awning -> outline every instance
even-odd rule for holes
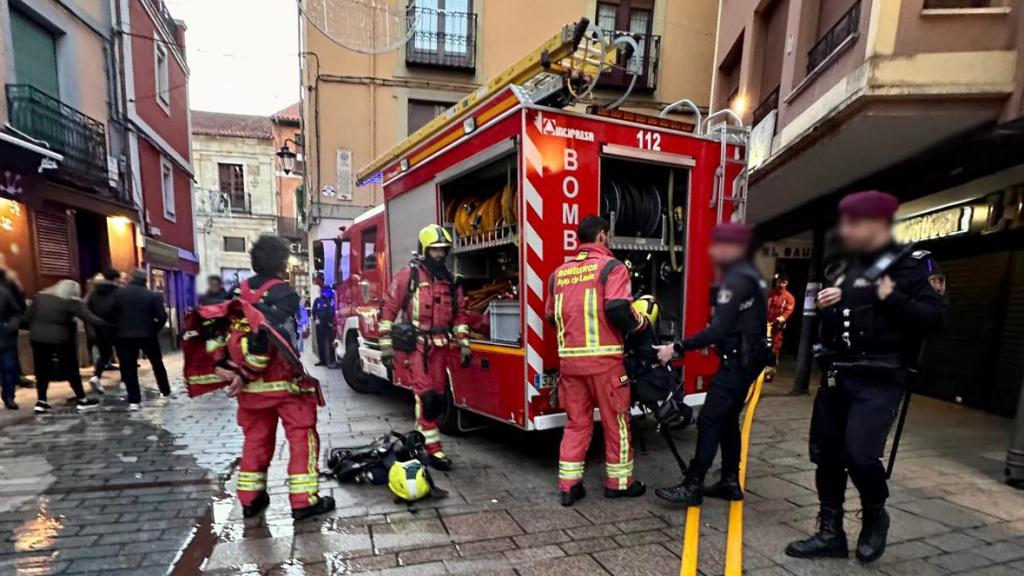
[[[175,246],[149,237],[145,237],[143,257],[144,261],[149,264],[161,268],[176,268],[179,263],[179,249]]]

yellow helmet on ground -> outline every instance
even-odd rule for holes
[[[652,326],[656,324],[660,313],[660,306],[652,295],[644,295],[634,301],[632,307],[635,311],[645,317]]]
[[[448,231],[440,225],[432,224],[421,229],[418,235],[419,245],[419,252],[421,256],[425,256],[428,248],[435,247],[450,248],[452,244],[452,239]]]
[[[423,498],[431,493],[431,484],[428,469],[418,460],[414,459],[392,464],[389,470],[388,481],[389,487],[396,497],[407,502],[414,502]]]

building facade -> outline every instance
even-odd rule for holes
[[[304,186],[305,164],[305,153],[301,128],[301,104],[297,102],[271,116],[273,140],[275,151],[275,170],[277,205],[277,231],[279,236],[289,241],[294,257],[291,261],[289,274],[291,284],[302,294],[308,294],[309,283],[308,262],[308,242],[306,208],[307,199]],[[279,153],[284,148],[296,156],[287,162]]]
[[[767,272],[786,269],[799,296],[808,280],[816,287],[832,251],[835,204],[843,194],[860,189],[882,189],[896,194],[902,201],[898,225],[901,239],[933,252],[943,272],[951,306],[948,326],[926,348],[919,391],[1007,415],[1013,415],[1024,374],[1024,277],[1024,222],[1020,208],[1024,183],[1024,120],[1022,114],[1024,28],[1020,4],[1008,1],[914,0],[894,2],[879,0],[728,0],[721,2],[712,101],[739,110],[752,126],[748,216],[770,242],[763,262]]]
[[[139,206],[125,182],[127,151],[125,134],[119,123],[116,83],[108,73],[115,66],[109,52],[115,38],[109,3],[67,0],[0,0],[0,80],[5,88],[0,103],[0,250],[30,295],[65,277],[82,283],[108,265],[130,270],[138,261],[136,236],[139,229]]]
[[[278,197],[275,170],[275,151],[270,117],[193,111],[192,152],[196,168],[195,204],[200,247],[200,276],[220,275],[229,287],[252,275],[249,251],[252,243],[263,234],[277,234]]]
[[[141,263],[149,273],[151,288],[162,293],[169,309],[172,327],[176,333],[187,309],[195,304],[196,275],[199,270],[192,203],[192,184],[193,172],[190,148],[190,110],[188,102],[188,67],[185,56],[185,24],[173,18],[161,0],[120,0],[111,3],[115,8],[115,53],[120,90],[117,96],[126,133],[126,183],[134,202],[141,207]]]
[[[637,36],[641,50],[626,66],[638,72],[637,84],[623,108],[655,113],[672,101],[687,97],[706,109],[709,102],[717,3],[712,0],[565,0],[553,3],[540,0],[392,0],[394,10],[411,9],[417,18],[409,41],[399,50],[377,55],[364,55],[339,46],[300,15],[303,94],[302,107],[307,158],[305,180],[311,241],[336,238],[353,217],[383,200],[379,184],[357,188],[353,179],[356,171],[560,31],[563,26],[586,17],[608,30]],[[605,74],[592,102],[611,102],[623,93],[631,77],[620,69]],[[323,257],[313,257],[310,267],[330,273],[333,255],[327,242]]]

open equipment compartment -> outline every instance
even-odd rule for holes
[[[454,244],[451,253],[453,271],[460,276],[466,300],[466,308],[470,315],[471,338],[478,341],[517,346],[522,344],[522,326],[519,299],[519,279],[518,164],[515,148],[510,148],[495,158],[455,175],[438,185],[443,224],[452,234]]]
[[[663,339],[670,339],[679,334],[683,319],[684,299],[684,257],[686,253],[687,223],[691,172],[689,166],[666,164],[629,158],[601,155],[600,214],[612,223],[611,249],[630,271],[633,296],[654,295],[661,307],[659,332]]]

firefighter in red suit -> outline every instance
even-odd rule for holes
[[[319,495],[319,438],[316,430],[319,387],[303,385],[303,372],[281,354],[272,352],[272,344],[264,333],[262,338],[243,337],[227,343],[234,370],[222,367],[217,369],[220,375],[230,377],[229,396],[238,396],[237,420],[245,435],[238,475],[237,492],[246,518],[257,516],[270,504],[267,489],[267,471],[274,454],[278,421],[282,423],[289,448],[288,485],[293,518],[300,520],[333,510],[336,505],[332,497]],[[280,279],[285,275],[289,251],[288,245],[276,237],[262,236],[252,245],[251,256],[254,275],[236,288],[235,297],[248,301],[262,312],[270,328],[294,349],[294,319],[300,302],[298,294]],[[238,354],[230,353],[236,345]]]
[[[610,225],[606,219],[589,215],[579,224],[578,235],[581,245],[576,257],[555,269],[549,281],[545,315],[556,327],[560,362],[559,403],[566,410],[567,419],[560,448],[559,485],[562,506],[570,506],[586,494],[582,483],[586,456],[593,432],[593,412],[595,407],[599,408],[604,432],[606,475],[604,494],[606,498],[639,497],[647,491],[644,483],[633,479],[633,453],[630,434],[630,383],[624,368],[624,336],[643,327],[646,320],[632,309],[631,286],[627,267],[613,257],[608,244]]]
[[[783,334],[785,325],[795,308],[795,297],[787,290],[788,284],[788,278],[783,274],[779,274],[776,279],[776,284],[770,292],[767,301],[768,318],[771,326],[772,349],[775,359],[774,364],[766,368],[765,381],[769,382],[773,380],[778,364],[783,341]]]
[[[460,349],[461,366],[468,366],[472,356],[468,339],[469,333],[462,291],[445,262],[452,240],[447,230],[437,225],[430,225],[420,230],[417,256],[396,274],[384,299],[379,325],[381,357],[386,366],[393,367],[396,380],[412,388],[415,395],[416,429],[424,435],[430,465],[440,470],[450,470],[453,462],[443,451],[437,421],[447,405],[447,372],[453,344]]]

